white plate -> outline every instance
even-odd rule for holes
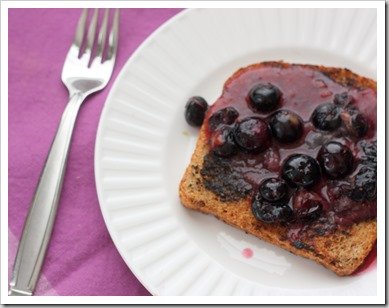
[[[187,126],[183,116],[184,105],[188,97],[199,94],[211,102],[220,95],[224,81],[240,67],[265,60],[278,60],[346,67],[360,74],[375,78],[376,70],[376,12],[372,9],[197,9],[183,12],[165,24],[143,43],[125,65],[115,83],[105,105],[99,126],[95,154],[96,183],[102,212],[109,231],[117,248],[132,271],[153,295],[376,295],[376,270],[372,269],[358,276],[341,278],[311,261],[298,257],[229,226],[211,217],[184,209],[178,199],[178,184],[193,151],[198,131]],[[252,258],[245,258],[241,252],[249,247],[254,253]]]

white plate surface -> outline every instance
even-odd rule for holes
[[[123,68],[113,87],[105,105],[99,126],[95,154],[96,183],[102,212],[107,226],[117,248],[132,271],[153,295],[376,295],[376,268],[357,276],[341,278],[313,262],[296,256],[227,225],[211,217],[184,209],[178,199],[178,184],[193,151],[198,132],[187,125],[183,116],[184,105],[188,97],[199,94],[211,102],[220,95],[224,81],[240,67],[265,60],[278,60],[346,67],[360,74],[376,78],[376,10],[368,9],[197,9],[183,12],[165,24],[141,45]],[[253,250],[253,257],[247,259],[241,252],[246,248]]]

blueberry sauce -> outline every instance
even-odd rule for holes
[[[241,150],[228,157],[217,156],[211,151],[206,155],[201,172],[206,188],[212,191],[224,201],[236,201],[248,197],[253,198],[262,182],[270,178],[281,178],[283,164],[291,155],[302,154],[317,159],[321,147],[328,142],[337,142],[348,147],[354,158],[352,169],[342,178],[326,176],[324,171],[310,187],[299,186],[290,188],[287,204],[293,209],[299,200],[314,199],[316,202],[309,202],[302,206],[300,211],[304,217],[314,217],[313,221],[308,223],[304,220],[294,219],[284,224],[288,227],[287,237],[291,240],[298,241],[302,234],[324,235],[340,227],[348,226],[356,222],[368,220],[376,217],[375,181],[368,192],[363,191],[363,185],[358,187],[359,182],[373,178],[377,162],[364,164],[367,156],[364,144],[373,144],[376,148],[376,91],[370,88],[360,88],[341,85],[325,74],[308,66],[293,65],[282,67],[271,65],[258,66],[254,65],[236,74],[226,82],[222,94],[206,113],[204,121],[208,141],[217,131],[215,124],[210,128],[209,119],[220,110],[233,107],[238,115],[234,114],[234,120],[222,125],[229,127],[233,131],[241,121],[250,117],[260,119],[269,124],[274,114],[280,110],[287,110],[297,115],[302,122],[302,132],[296,137],[290,138],[291,142],[283,142],[279,138],[269,137],[266,145],[256,152]],[[272,84],[281,92],[277,109],[271,112],[265,112],[252,108],[249,93],[258,84]],[[334,122],[334,113],[332,109],[330,126],[321,126],[318,121],[325,118],[321,115],[313,122],[312,115],[317,107],[326,103],[335,103],[341,110],[339,114],[344,124],[340,125]],[[357,120],[365,125],[362,130],[358,125],[354,126],[358,133],[353,132],[349,126]],[[341,98],[348,101],[342,105]]]

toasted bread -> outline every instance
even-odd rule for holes
[[[297,246],[284,235],[288,231],[281,224],[268,224],[257,220],[253,215],[251,209],[251,198],[247,197],[237,201],[224,201],[213,192],[205,188],[200,171],[202,167],[204,158],[210,150],[208,143],[205,125],[203,125],[200,130],[195,150],[179,186],[179,194],[181,202],[186,208],[213,215],[224,222],[277,246],[281,247],[295,254],[316,261],[341,276],[350,275],[360,267],[376,242],[376,219],[356,223],[344,230],[336,230],[330,234],[322,236],[318,235],[313,238],[308,245]],[[321,66],[304,65],[322,72],[340,84],[351,87],[376,89],[376,82],[370,79],[359,76],[346,69],[333,68]],[[270,65],[285,67],[290,65],[282,62],[263,62],[253,66]],[[240,74],[248,68],[244,68],[239,70],[227,80],[225,86]]]

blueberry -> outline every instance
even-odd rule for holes
[[[209,125],[211,130],[213,131],[217,129],[220,125],[229,125],[233,124],[238,117],[239,115],[238,111],[235,108],[231,107],[227,107],[222,109],[221,109],[212,114],[210,118],[209,119]]]
[[[350,96],[347,92],[343,92],[339,94],[335,94],[333,102],[337,105],[341,107],[345,107],[352,103],[354,99],[352,98],[354,97]]]
[[[223,127],[218,130],[214,132],[213,133],[211,137],[211,149],[213,150],[214,154],[220,157],[229,157],[236,153],[237,147],[233,139],[233,128],[229,127]]]
[[[296,219],[305,222],[312,222],[320,217],[324,207],[324,201],[319,195],[314,192],[303,189],[299,189],[293,196],[293,208],[294,214]]]
[[[250,91],[248,97],[250,106],[256,111],[261,112],[269,112],[275,110],[279,106],[281,97],[281,91],[275,86],[269,83],[267,84],[259,84],[253,87]]]
[[[319,151],[317,159],[324,173],[331,179],[338,179],[342,178],[351,172],[353,167],[353,163],[354,159],[351,150],[347,146],[340,144],[342,143],[332,141],[327,143],[323,145]]]
[[[344,196],[348,197],[357,202],[370,201],[376,199],[377,195],[377,145],[376,141],[370,142],[363,141],[359,143],[364,153],[359,161],[359,164],[356,170],[347,182],[343,181],[341,183],[334,181],[333,185],[328,188],[327,193],[331,201],[336,201],[335,208],[336,212],[351,210],[355,203],[351,202]]]
[[[286,182],[284,180],[276,178],[269,178],[262,182],[259,189],[261,196],[268,201],[273,202],[279,201],[281,200],[287,195],[288,189]]]
[[[290,143],[297,140],[302,136],[304,127],[302,119],[296,114],[290,111],[286,110],[280,110],[275,113],[270,120],[270,123],[269,123],[272,134],[276,140],[282,143]]]
[[[367,132],[369,127],[367,119],[365,118],[355,106],[351,105],[348,105],[341,114],[343,122],[348,133],[352,136],[359,138],[363,137]]]
[[[349,192],[349,196],[354,200],[359,202],[372,200],[376,199],[377,174],[376,141],[370,143],[364,141],[360,143],[364,153],[360,162],[361,166],[357,173],[352,179],[352,184],[351,189]]]
[[[312,114],[311,119],[312,122],[315,127],[321,130],[328,131],[332,131],[340,127],[342,122],[340,116],[341,112],[341,108],[333,103],[325,103],[316,107]]]
[[[198,127],[201,126],[204,120],[205,114],[208,108],[208,105],[204,98],[198,96],[194,96],[189,99],[185,107],[185,118],[188,124],[192,126]]]
[[[288,157],[284,163],[282,167],[282,175],[285,180],[293,185],[305,187],[309,187],[313,185],[320,180],[320,169],[319,165],[315,159],[307,155],[303,154],[295,154]]]
[[[376,199],[376,193],[377,189],[376,185],[377,172],[375,168],[368,166],[362,166],[362,167],[355,176],[353,185],[350,194],[350,198],[356,201],[360,202],[372,200]]]
[[[306,222],[310,222],[315,220],[320,217],[321,213],[322,213],[323,207],[320,201],[316,200],[305,200],[300,206],[299,208],[295,209],[294,210],[294,211],[296,218]]]
[[[256,219],[266,223],[282,222],[286,222],[290,220],[293,216],[293,211],[287,203],[273,203],[266,201],[259,192],[253,199],[252,205],[251,209],[253,214]]]
[[[268,127],[265,121],[255,117],[250,117],[244,119],[238,123],[236,128],[234,131],[234,139],[237,145],[243,149],[249,152],[259,152],[265,149],[269,142],[269,134]]]
[[[359,138],[363,137],[367,132],[368,128],[368,123],[366,119],[362,114],[359,113],[354,115],[351,118],[351,123],[352,131],[355,136]]]

